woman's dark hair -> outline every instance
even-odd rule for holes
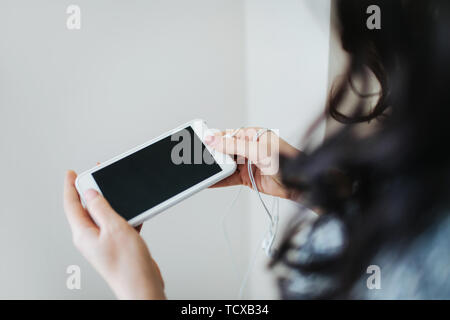
[[[343,81],[335,85],[328,100],[328,116],[344,124],[340,130],[326,139],[321,146],[284,163],[282,167],[282,177],[286,185],[303,193],[310,206],[318,207],[323,213],[318,220],[331,215],[338,218],[344,226],[346,244],[341,253],[326,262],[309,262],[294,264],[286,262],[286,254],[291,248],[292,239],[296,232],[296,224],[286,235],[271,265],[284,264],[294,270],[309,274],[327,275],[333,278],[336,284],[333,288],[320,293],[316,298],[348,298],[352,288],[380,249],[395,243],[406,246],[434,223],[445,216],[450,206],[450,154],[449,149],[450,127],[450,1],[446,0],[341,0],[336,3],[339,26],[343,49],[350,55],[351,61]],[[366,22],[370,15],[366,9],[371,5],[378,5],[381,13],[381,29],[368,29]],[[355,123],[377,121],[379,128],[368,136],[362,137],[357,134]],[[340,111],[347,108],[345,94],[351,90],[358,98],[350,112]],[[374,76],[382,90],[374,93],[369,91],[369,82]],[[368,110],[368,100],[373,99],[375,94],[377,102]],[[359,78],[361,85],[357,90],[354,78]]]

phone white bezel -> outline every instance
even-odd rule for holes
[[[208,146],[204,141],[206,135],[210,132],[204,120],[199,119],[195,119],[165,133],[145,143],[127,151],[107,161],[103,162],[97,166],[80,174],[75,181],[75,185],[84,206],[85,204],[83,193],[89,189],[93,189],[103,194],[92,175],[95,172],[138,151],[187,127],[191,126],[193,130],[201,140],[213,157],[216,162],[221,168],[220,172],[208,178],[152,208],[145,211],[128,221],[130,225],[135,226],[155,216],[159,213],[201,190],[206,188],[231,175],[236,169],[236,163],[231,157],[218,152]]]

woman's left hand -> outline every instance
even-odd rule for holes
[[[75,172],[69,171],[65,177],[64,198],[64,207],[72,232],[74,244],[77,248],[107,282],[117,297],[121,299],[165,299],[164,284],[160,271],[138,231],[129,225],[126,220],[114,211],[104,197],[94,190],[88,190],[84,196],[87,203],[87,210],[83,208],[74,184],[76,177]]]
[[[277,197],[289,199],[296,201],[299,199],[299,194],[294,190],[290,190],[282,184],[281,177],[278,171],[279,156],[294,157],[301,152],[282,139],[272,131],[268,130],[256,141],[253,140],[261,128],[257,127],[250,127],[216,133],[214,136],[207,136],[205,141],[211,147],[219,152],[233,156],[238,156],[237,167],[236,171],[230,176],[212,186],[212,188],[232,186],[235,185],[244,185],[254,189],[248,171],[248,161],[250,160],[253,164],[252,169],[255,183],[258,190],[263,193]],[[226,134],[237,133],[232,137]]]

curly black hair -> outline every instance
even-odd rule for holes
[[[337,216],[345,227],[346,246],[339,254],[325,261],[309,261],[305,263],[289,264],[289,268],[312,274],[325,274],[335,279],[335,286],[313,298],[349,298],[350,291],[369,263],[380,249],[394,243],[406,246],[434,223],[447,216],[450,205],[450,155],[449,149],[450,127],[450,2],[446,0],[338,0],[337,9],[342,46],[350,56],[351,62],[343,81],[337,83],[328,100],[327,116],[345,124],[338,132],[327,138],[320,147],[305,152],[294,159],[286,160],[282,167],[282,177],[286,185],[303,193],[310,206],[318,207],[323,213],[316,223],[329,215]],[[291,230],[287,232],[272,265],[286,264],[286,254],[290,249],[298,226],[294,222]],[[370,5],[377,5],[381,10],[381,29],[369,29],[366,25],[368,15],[366,11]],[[370,135],[362,137],[356,133],[356,123],[367,122],[375,119],[379,120],[379,129]],[[350,115],[340,111],[345,103],[344,95],[349,89],[358,97]],[[378,92],[367,92],[369,80],[374,76],[382,90]],[[357,90],[352,81],[356,76],[362,79],[362,89]],[[368,111],[367,99],[375,97],[377,102]]]

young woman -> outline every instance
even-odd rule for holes
[[[344,81],[337,82],[329,97],[328,116],[344,124],[317,149],[300,152],[280,139],[281,174],[273,176],[259,175],[257,165],[255,174],[258,188],[265,193],[301,201],[319,212],[319,217],[312,223],[302,222],[300,213],[287,232],[271,264],[278,279],[281,298],[450,298],[450,237],[450,154],[448,150],[450,111],[450,2],[443,0],[411,1],[391,0],[339,0],[337,7],[342,45],[350,56],[350,64]],[[65,184],[65,210],[72,229],[75,245],[101,274],[119,298],[161,299],[165,297],[163,280],[156,264],[139,234],[108,205],[107,201],[93,190],[87,194],[87,211],[83,209],[74,186],[75,173],[68,172]],[[252,159],[253,155],[246,152],[251,141],[250,130],[243,129],[236,137],[228,138],[218,135],[210,138],[209,143],[218,150]],[[375,4],[381,9],[382,21],[381,29],[368,29],[366,8]],[[246,170],[240,170],[219,185],[250,184]],[[368,283],[367,271],[382,269],[382,284]],[[357,124],[373,121],[378,125],[368,134],[362,135]],[[275,137],[268,132],[255,143],[265,146]],[[369,90],[373,78],[378,82],[380,90],[374,93]],[[351,93],[359,97],[352,104],[346,96]],[[380,289],[370,290],[372,284]],[[98,226],[89,217],[94,216]]]

